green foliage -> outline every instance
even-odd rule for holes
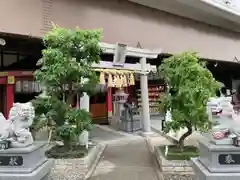
[[[35,117],[33,123],[31,127],[31,129],[35,131],[39,131],[43,128],[48,126],[48,119],[42,116],[48,113],[48,109],[49,109],[48,105],[49,105],[45,99],[41,99],[38,97],[35,98],[37,99],[32,100],[32,103],[35,109]]]
[[[101,49],[99,45],[100,40],[101,36],[101,31],[97,30],[82,30],[78,28],[74,30],[67,29],[61,28],[55,26],[52,31],[48,32],[45,36],[43,40],[46,48],[42,52],[43,57],[38,61],[38,65],[42,67],[35,72],[35,78],[39,81],[44,83],[48,87],[48,91],[52,94],[56,94],[58,95],[64,92],[66,93],[65,89],[68,88],[68,92],[67,96],[72,95],[72,91],[80,91],[84,90],[86,92],[92,91],[94,86],[98,83],[98,77],[96,73],[92,68],[92,63],[98,63],[100,59]],[[84,79],[88,79],[88,83],[85,82]]]
[[[175,145],[171,145],[169,146],[168,144],[168,150],[167,154],[165,154],[166,148],[166,146],[162,146],[158,147],[161,152],[161,154],[163,154],[167,160],[185,160],[189,161],[192,158],[198,157],[199,155],[199,151],[197,147],[191,146],[185,146],[183,149],[183,151],[176,146]]]
[[[35,108],[35,112],[36,118],[42,116],[43,114],[47,122],[48,126],[54,126],[55,124],[55,123],[60,126],[64,124],[65,123],[65,119],[64,118],[67,111],[68,105],[64,102],[53,96],[47,98],[43,98],[38,96],[36,99],[32,100],[33,105]]]
[[[46,119],[41,117],[42,116],[35,116],[34,121],[33,119],[33,123],[30,128],[33,133],[38,132],[45,128],[48,128],[47,120]]]
[[[101,49],[99,45],[101,36],[101,30],[84,30],[77,28],[73,30],[61,28],[54,25],[53,29],[46,34],[43,40],[44,42],[45,48],[42,52],[42,57],[37,64],[41,67],[35,71],[35,77],[37,81],[44,85],[47,89],[48,98],[43,98],[37,97],[33,102],[37,114],[39,115],[44,114],[49,123],[48,123],[55,132],[64,142],[68,142],[73,139],[73,137],[77,136],[84,130],[89,130],[91,127],[91,116],[89,112],[71,107],[73,100],[77,94],[81,96],[84,91],[90,94],[94,92],[95,87],[99,79],[98,75],[92,67],[92,63],[98,63],[100,59]]]
[[[172,118],[171,122],[166,123],[166,130],[172,130],[176,131],[182,128],[190,128],[194,127],[201,131],[205,131],[211,128],[211,123],[208,118],[206,111],[206,106],[208,101],[210,97],[215,96],[216,91],[219,87],[219,83],[216,81],[211,73],[206,67],[205,62],[200,61],[198,57],[195,53],[186,52],[179,55],[175,55],[169,58],[165,59],[163,63],[159,69],[160,74],[165,80],[169,87],[170,91],[166,93],[162,101],[162,105],[165,111],[171,109]]]

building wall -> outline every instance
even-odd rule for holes
[[[5,32],[15,34],[20,34],[36,36],[40,36],[43,28],[43,2],[40,0],[4,0],[6,1],[1,1],[0,10],[0,32]]]
[[[45,32],[50,29],[52,21],[62,27],[73,28],[77,26],[84,29],[103,28],[103,42],[112,43],[121,42],[126,43],[130,46],[136,47],[139,41],[143,48],[151,48],[156,49],[161,48],[164,53],[177,53],[189,50],[199,52],[201,56],[205,58],[232,61],[235,56],[240,57],[240,34],[232,32],[183,18],[128,2],[125,0],[74,0],[21,0],[21,4],[19,0],[8,0],[3,3],[5,6],[0,6],[0,21],[4,26],[1,25],[0,31],[23,34],[27,34],[31,33],[32,35],[42,37]],[[9,19],[14,19],[14,21],[7,21],[3,16],[2,8],[8,15]],[[14,13],[6,11],[11,7],[14,11]],[[16,17],[18,20],[16,24]],[[14,4],[14,10],[12,7]]]

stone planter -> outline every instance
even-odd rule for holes
[[[157,158],[157,163],[163,176],[164,180],[179,180],[177,179],[186,180],[193,179],[194,175],[193,169],[192,168],[192,164],[190,161],[178,160],[167,160],[161,152],[157,147],[154,147],[154,153],[156,160]]]
[[[91,175],[101,157],[106,145],[102,145],[98,144],[96,145],[88,148],[90,149],[88,153],[88,155],[83,158],[71,159],[55,159],[55,166],[52,171],[51,176],[52,179],[56,179],[63,180],[61,179],[68,180],[77,179],[81,180],[86,179]]]

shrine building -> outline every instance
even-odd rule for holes
[[[41,86],[34,81],[33,73],[36,69],[36,62],[41,56],[41,50],[43,49],[42,38],[47,31],[51,30],[51,21],[63,28],[72,28],[79,27],[85,29],[103,29],[103,36],[101,45],[104,50],[101,56],[101,63],[92,67],[101,74],[100,83],[97,87],[98,94],[89,98],[85,95],[82,99],[76,98],[75,106],[87,106],[92,114],[94,123],[101,124],[107,124],[114,114],[114,95],[120,87],[128,95],[128,99],[136,103],[141,110],[141,115],[144,120],[144,132],[150,131],[150,117],[159,113],[158,104],[166,87],[156,73],[156,69],[161,63],[163,59],[173,54],[188,51],[198,52],[200,58],[208,61],[208,67],[212,72],[216,79],[222,82],[229,88],[235,88],[240,82],[239,64],[240,58],[240,19],[240,7],[236,4],[227,4],[213,0],[209,5],[199,0],[186,1],[182,0],[161,0],[157,1],[149,0],[90,0],[10,0],[1,2],[0,14],[0,110],[6,117],[14,102],[28,102],[41,92]],[[113,64],[116,50],[121,43],[125,48],[125,54],[123,63],[120,67]]]

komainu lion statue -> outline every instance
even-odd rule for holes
[[[33,138],[31,133],[29,129],[33,122],[33,120],[35,116],[35,111],[33,106],[31,102],[27,102],[29,103],[14,103],[9,113],[9,117],[7,121],[2,114],[0,117],[0,124],[1,122],[0,131],[0,140],[5,140],[10,141],[10,147],[13,148],[19,148],[26,147],[32,144],[33,144]]]

